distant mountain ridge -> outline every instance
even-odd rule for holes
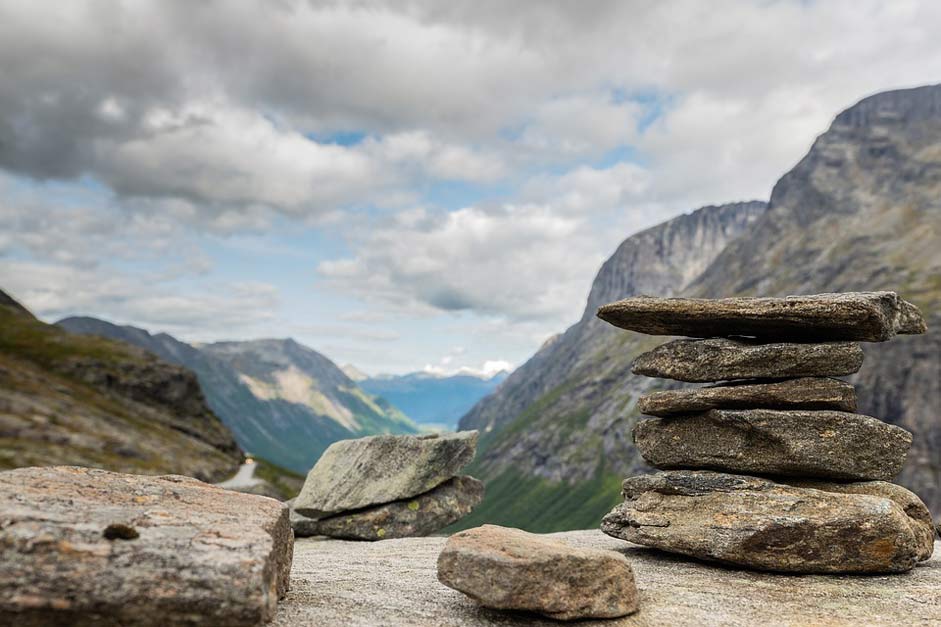
[[[185,474],[209,481],[219,481],[233,474],[244,456],[232,434],[210,410],[193,373],[122,341],[78,336],[40,321],[6,293],[0,292],[0,469],[58,464],[81,465],[142,474]]]
[[[56,323],[70,332],[116,338],[132,343],[167,360],[195,371],[210,406],[232,430],[239,443],[249,452],[297,472],[305,473],[333,441],[378,433],[416,433],[417,426],[388,402],[368,395],[329,359],[291,339],[224,342],[193,346],[164,333],[152,334],[142,329],[119,325],[89,317],[70,317]]]
[[[915,490],[938,515],[941,509],[941,273],[941,85],[883,93],[867,98],[839,114],[802,160],[775,185],[766,211],[763,203],[711,207],[674,219],[628,238],[602,268],[594,282],[582,319],[516,370],[495,393],[481,401],[460,420],[460,429],[479,428],[483,433],[473,473],[487,481],[487,498],[461,526],[494,522],[543,531],[592,527],[617,499],[621,478],[649,470],[632,444],[631,431],[638,418],[636,400],[644,391],[674,385],[633,375],[629,370],[634,357],[664,340],[614,329],[594,318],[597,305],[632,295],[720,297],[738,295],[781,295],[860,290],[894,289],[919,306],[928,319],[929,333],[866,346],[867,361],[853,381],[858,385],[860,411],[912,430],[915,443],[899,482]]]
[[[507,372],[501,372],[491,377],[483,377],[466,374],[446,376],[420,372],[403,375],[385,375],[360,380],[359,385],[368,392],[384,398],[403,411],[411,418],[426,427],[439,429],[454,430],[458,421],[475,403],[495,389],[507,376]]]

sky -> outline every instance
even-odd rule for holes
[[[798,161],[839,111],[874,92],[941,81],[941,3],[931,1],[711,2],[654,1],[507,2],[486,0],[305,2],[141,1],[0,2],[0,286],[46,321],[83,314],[172,334],[188,342],[291,336],[342,364],[351,363],[369,374],[417,371],[490,373],[522,364],[545,340],[580,318],[593,277],[606,257],[630,234],[706,204],[768,198],[774,182]]]

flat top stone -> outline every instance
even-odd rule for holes
[[[334,442],[324,453],[308,474],[303,487],[294,504],[294,509],[303,516],[315,518],[408,498],[421,494],[454,477],[474,457],[477,441],[477,431],[465,431],[456,433],[422,436],[399,435],[380,435]]]
[[[287,506],[273,499],[234,492],[180,476],[139,476],[78,467],[42,467],[0,472],[0,624],[143,625],[193,624],[197,618],[208,624],[253,625],[272,617],[280,595],[286,593],[293,545]]]
[[[638,356],[632,364],[632,372],[639,375],[691,382],[711,382],[727,380],[759,378],[786,378],[812,376],[841,376],[856,373],[863,363],[864,355],[859,343],[851,342],[798,343],[787,342],[767,343],[745,339],[714,338],[697,340],[681,339],[668,342]]]
[[[643,414],[663,417],[701,412],[713,409],[758,408],[781,409],[830,409],[853,412],[857,411],[857,399],[854,388],[850,383],[827,377],[803,377],[779,381],[752,381],[688,389],[656,391],[642,396],[638,399],[638,410]]]
[[[880,576],[785,575],[726,568],[668,554],[603,535],[599,529],[549,535],[577,547],[617,550],[627,557],[632,566],[640,593],[639,611],[621,619],[578,622],[578,626],[639,627],[697,627],[720,624],[729,627],[820,625],[851,627],[860,625],[898,627],[902,624],[931,625],[941,616],[941,542],[937,542],[934,556],[905,574]],[[447,538],[431,537],[360,543],[335,540],[305,539],[296,541],[291,590],[272,624],[277,627],[320,625],[412,627],[555,626],[561,623],[529,614],[517,614],[482,608],[468,597],[437,582],[436,562]]]
[[[919,334],[927,332],[927,325],[917,307],[900,298],[895,292],[850,292],[844,293],[766,298],[743,297],[716,299],[633,297],[602,306],[597,313],[598,317],[617,327],[653,335],[675,335],[697,337],[753,336],[764,338],[799,340],[824,340],[885,341],[897,334]]]

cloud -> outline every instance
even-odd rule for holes
[[[634,164],[617,164],[609,168],[579,167],[557,178],[537,177],[522,187],[524,203],[474,206],[438,214],[422,209],[401,212],[390,220],[358,232],[352,238],[353,257],[321,262],[317,271],[333,287],[373,302],[419,313],[438,311],[468,311],[517,319],[572,319],[580,313],[589,286],[587,280],[625,233],[657,221],[656,211],[624,211],[640,198],[648,185],[649,173]],[[619,229],[608,228],[614,222]]]
[[[6,268],[37,273],[29,280],[13,277],[50,311],[96,308],[156,322],[157,311],[184,333],[204,333],[206,315],[186,322],[175,307],[229,307],[233,272],[212,272],[222,260],[211,244],[215,236],[267,238],[276,250],[299,232],[311,230],[346,243],[317,267],[324,298],[354,296],[357,315],[372,316],[363,303],[378,306],[391,325],[413,316],[470,312],[478,326],[507,330],[498,340],[533,344],[577,317],[599,263],[630,233],[704,204],[767,197],[775,180],[796,162],[839,110],[876,91],[936,81],[941,57],[934,26],[941,22],[941,4],[909,1],[843,0],[804,2],[730,0],[721,6],[687,0],[666,2],[516,3],[482,1],[284,0],[274,3],[69,1],[52,12],[43,3],[0,0],[0,167],[10,178],[0,182],[0,259]],[[275,302],[262,294],[258,306],[245,303],[248,319],[265,325],[260,306]],[[153,302],[139,285],[157,281]]]
[[[941,20],[940,6],[911,2],[729,2],[722,11],[698,2],[595,2],[590,8],[553,4],[465,2],[363,2],[196,3],[170,0],[150,3],[71,2],[51,20],[41,3],[0,2],[0,168],[42,180],[92,176],[122,195],[185,199],[210,216],[192,223],[204,226],[254,224],[260,210],[307,218],[349,206],[404,206],[431,180],[482,182],[531,177],[534,168],[595,158],[629,144],[651,170],[667,172],[648,188],[668,212],[691,208],[690,189],[702,189],[698,205],[728,193],[737,198],[763,194],[835,112],[869,91],[931,80],[941,58],[931,26]],[[367,138],[354,146],[332,142],[329,137],[351,130]],[[147,211],[147,204],[127,203],[125,209]]]
[[[78,269],[62,265],[0,259],[0,272],[5,278],[3,287],[36,314],[50,321],[69,315],[90,315],[121,323],[132,322],[150,329],[167,332],[191,339],[200,339],[201,334],[215,335],[219,328],[225,328],[228,332],[237,333],[272,321],[278,306],[278,291],[272,286],[257,282],[235,282],[217,285],[213,289],[171,290],[157,282],[148,281],[143,277],[113,274],[108,276],[89,270]]]

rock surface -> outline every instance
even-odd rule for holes
[[[894,499],[864,494],[838,493],[779,484],[766,479],[704,471],[674,471],[628,478],[623,483],[624,502],[605,516],[601,528],[607,534],[651,547],[704,559],[756,569],[800,573],[885,573],[909,571],[924,555],[923,521],[911,518]]]
[[[798,487],[809,488],[837,493],[869,495],[892,500],[903,509],[910,519],[912,531],[918,541],[919,549],[917,560],[927,560],[932,554],[934,539],[934,529],[931,515],[926,505],[917,495],[903,487],[893,483],[877,481],[853,482],[849,483],[797,480],[787,480],[786,484]]]
[[[420,436],[401,436],[381,435],[337,442],[330,446],[309,473],[302,489],[295,502],[295,509],[299,514],[311,518],[322,518],[332,514],[410,498],[423,493],[457,475],[461,468],[472,460],[476,451],[477,431],[465,431],[451,434]]]
[[[638,356],[632,364],[633,374],[691,382],[711,382],[734,379],[807,377],[812,376],[841,376],[858,372],[863,362],[863,353],[859,345],[853,342],[799,343],[772,343],[764,344],[742,339],[681,340],[666,343]]]
[[[638,609],[638,596],[632,569],[628,561],[619,553],[594,549],[575,549],[561,542],[516,529],[490,525],[486,525],[454,534],[449,538],[437,561],[437,574],[440,582],[469,596],[484,606],[496,609],[530,611],[561,620],[622,617]]]
[[[298,537],[321,535],[350,540],[376,540],[429,535],[469,514],[480,502],[484,495],[484,484],[470,476],[459,476],[444,483],[423,494],[408,499],[316,520],[305,517],[291,510],[291,522],[295,533]]]
[[[162,626],[176,624],[254,625],[273,617],[280,596],[286,594],[292,559],[293,541],[286,506],[271,499],[232,492],[181,476],[145,477],[77,467],[22,468],[0,473],[0,624],[22,625],[127,625]]]
[[[617,550],[627,557],[635,573],[641,602],[639,611],[624,618],[578,622],[579,627],[702,627],[709,624],[730,627],[825,625],[829,627],[892,627],[936,624],[941,611],[941,541],[934,557],[921,563],[904,576],[794,575],[732,569],[664,553],[603,535],[599,530],[564,532],[547,536],[578,548]],[[517,614],[485,609],[466,596],[439,583],[436,578],[436,560],[447,540],[441,536],[365,543],[323,539],[300,539],[296,544],[291,590],[281,603],[272,627],[306,627],[312,625],[343,625],[349,627],[470,627],[501,626],[506,627],[559,626],[558,622],[530,614]]]
[[[717,299],[634,297],[601,306],[596,315],[614,326],[651,335],[675,335],[698,337],[750,336],[780,340],[821,341],[846,340],[878,342],[887,340],[898,334],[923,334],[927,329],[925,321],[916,307],[900,298],[893,292],[849,292],[845,293],[793,296],[782,298],[760,298],[742,297]]]
[[[658,391],[647,394],[638,399],[637,408],[642,414],[663,417],[703,412],[713,409],[745,409],[758,408],[781,409],[828,409],[855,412],[857,408],[856,394],[853,386],[843,381],[826,377],[805,377],[772,382],[752,381],[690,389]]]
[[[901,471],[912,443],[912,435],[903,429],[867,416],[835,411],[753,409],[749,410],[716,410],[687,416],[648,419],[638,422],[633,433],[635,445],[647,462],[658,468],[700,468],[736,472],[852,480],[891,480]]]

